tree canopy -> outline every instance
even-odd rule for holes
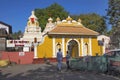
[[[120,48],[120,0],[109,0],[108,6],[109,4],[107,11],[107,19],[109,20],[109,24],[113,25],[112,26],[111,35],[111,42],[112,46],[110,47],[115,48]]]
[[[107,18],[109,21],[109,22],[112,26],[113,27],[117,27],[119,22],[120,22],[120,0],[109,0],[107,12]]]
[[[54,21],[55,21],[57,17],[61,17],[59,18],[62,19],[68,18],[66,17],[70,15],[69,13],[70,12],[68,12],[60,5],[56,3],[55,3],[51,5],[46,8],[40,9],[35,9],[35,14],[38,18],[38,20],[43,31],[44,27],[45,28],[47,21],[49,17],[52,17]],[[81,18],[80,19],[82,20],[82,24],[86,26],[84,27],[86,27],[93,30],[98,32],[102,34],[102,33],[106,32],[106,28],[107,30],[104,18],[97,14],[93,13],[89,14],[85,14],[77,15],[71,15],[71,16],[75,19]]]
[[[43,31],[45,27],[48,20],[48,18],[52,17],[54,22],[58,16],[61,20],[65,19],[70,15],[69,12],[68,12],[60,5],[56,3],[53,4],[45,8],[39,8],[35,9],[35,15],[37,16],[41,29],[42,27],[42,31]],[[104,34],[107,30],[105,22],[105,19],[101,16],[95,13],[91,13],[87,14],[73,15],[70,16],[74,19],[77,20],[80,18],[82,20],[82,24],[86,27],[95,31],[99,32],[100,34]],[[11,35],[13,39],[18,39],[23,33],[20,31],[16,32],[15,32]],[[109,0],[111,1],[113,0]]]
[[[20,30],[17,32],[12,33],[11,38],[14,39],[20,39],[21,38],[23,34],[21,30]]]
[[[65,18],[70,14],[66,11],[65,10],[63,7],[56,3],[53,4],[46,8],[41,9],[39,8],[40,9],[35,9],[35,14],[38,18],[38,20],[43,31],[43,29],[44,29],[49,17],[52,17],[54,21],[55,21],[57,17],[60,17],[60,19],[64,19]]]
[[[86,27],[95,31],[100,32],[98,33],[103,34],[107,31],[106,22],[105,24],[105,19],[99,15],[95,13],[91,13],[87,14],[75,15],[72,16],[76,19],[80,18],[82,20],[82,24]]]

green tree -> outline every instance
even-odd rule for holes
[[[86,14],[76,15],[72,15],[73,18],[77,20],[79,17],[82,21],[82,24],[86,27],[95,31],[99,32],[101,34],[105,34],[107,30],[107,28],[105,20],[102,16],[99,15],[94,13],[89,13],[91,14]]]
[[[35,14],[38,18],[38,20],[43,31],[45,27],[48,19],[50,17],[54,18],[53,19],[54,22],[58,16],[59,18],[60,16],[61,21],[62,20],[68,17],[69,14],[70,16],[69,12],[65,11],[65,9],[63,7],[56,3],[55,3],[51,5],[46,8],[40,9],[35,9]],[[77,20],[79,17],[82,21],[82,24],[86,27],[93,30],[98,32],[102,34],[103,33],[105,33],[107,28],[106,27],[105,21],[104,18],[99,15],[98,15],[94,13],[90,13],[92,14],[88,14],[74,15],[70,15],[74,18],[73,19]]]
[[[11,35],[12,39],[20,39],[21,38],[23,33],[21,33],[23,32],[19,30],[18,32],[15,32]]]
[[[112,44],[111,48],[120,48],[120,0],[109,0],[107,12],[107,17],[106,17],[109,22],[109,23],[112,27],[112,30],[110,31],[111,37],[111,46]]]
[[[63,7],[56,3],[53,4],[46,8],[40,9],[35,9],[35,14],[38,18],[38,20],[43,31],[44,27],[45,28],[47,21],[49,17],[52,17],[54,21],[55,21],[57,17],[60,17],[60,19],[63,19],[67,17],[69,13],[66,11],[65,10]]]
[[[107,12],[107,18],[109,21],[109,22],[112,26],[112,28],[117,27],[119,22],[120,22],[120,0],[109,0]]]

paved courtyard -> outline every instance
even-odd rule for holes
[[[57,63],[56,65],[56,63],[51,63],[53,64],[35,64],[21,65],[7,66],[9,67],[0,68],[1,71],[2,69],[0,76],[0,80],[120,80],[120,79],[116,78],[112,76],[105,75],[100,73],[90,72],[85,72],[77,70],[72,70],[66,71],[66,67],[65,63],[63,63],[63,67],[62,72],[58,72],[56,68]]]

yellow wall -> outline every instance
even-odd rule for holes
[[[96,53],[98,53],[98,55],[101,55],[101,51],[103,54],[102,47],[98,45],[98,43],[97,38],[92,38],[92,56],[96,56]]]
[[[51,38],[47,36],[45,36],[44,41],[44,42],[40,44],[37,48],[37,52],[38,58],[43,58],[44,57],[51,58],[53,55],[53,49],[52,38]]]
[[[37,50],[38,58],[44,58],[42,57],[52,58],[53,56],[53,42],[51,41],[53,41],[51,37],[46,36],[44,39],[44,42],[37,47],[38,49]],[[91,38],[91,40],[92,46],[91,44],[92,50],[92,56],[96,56],[96,54],[97,52],[100,56],[101,54],[101,50],[103,53],[102,48],[102,47],[98,45],[98,43],[97,38]],[[82,56],[82,49],[81,42],[81,38],[73,38],[75,39],[79,42],[78,46],[80,44],[79,50],[80,52],[79,51],[80,56],[78,57]],[[64,39],[64,44],[65,42],[64,47],[64,52],[66,56],[66,54],[67,49],[66,48],[68,40],[72,39],[68,37],[67,37],[65,38]],[[55,47],[59,41],[60,44],[62,44],[62,38],[55,38]],[[83,43],[88,43],[89,45],[89,37],[85,37],[87,38],[83,38]],[[89,52],[90,46],[89,48],[88,46],[88,54]],[[72,50],[74,51],[73,54],[75,51],[76,49]],[[74,54],[71,55],[76,56]],[[61,46],[62,48],[62,45]]]
[[[62,38],[55,38],[55,43],[59,43],[57,42],[62,43]]]
[[[86,43],[85,42],[89,43],[89,38],[87,37],[83,39],[85,40],[82,42]]]
[[[57,44],[60,44],[60,47],[58,47],[62,49],[62,38],[55,38],[55,44],[56,46],[54,47],[57,47]]]

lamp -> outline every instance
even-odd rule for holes
[[[57,48],[60,49],[61,47],[61,45],[58,41],[57,46]]]

